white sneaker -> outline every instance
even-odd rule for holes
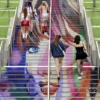
[[[80,79],[79,80],[83,78],[80,76],[76,79]]]
[[[23,40],[25,37],[25,33],[22,34]]]
[[[81,75],[83,75],[83,72],[81,72]]]
[[[27,34],[26,32],[25,37],[27,40],[28,33]]]

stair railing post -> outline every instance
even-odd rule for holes
[[[93,0],[93,7],[96,7],[96,0]]]
[[[51,23],[51,19],[52,15],[51,17],[52,11],[52,0],[50,0],[50,10],[49,14],[50,12],[49,16],[50,14],[49,21],[49,43],[48,56],[48,100],[50,100],[50,73],[51,67],[50,69],[51,65],[51,53],[50,50],[51,52],[50,47],[51,40],[50,42],[51,38],[51,31],[52,27]]]
[[[8,8],[10,4],[10,0],[7,0],[7,6]]]
[[[96,67],[98,67],[98,81],[99,79],[99,74],[100,76],[99,69],[99,62],[97,61],[100,61],[100,56],[99,52],[100,54],[99,50],[98,43],[96,40]]]

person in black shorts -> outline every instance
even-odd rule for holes
[[[79,35],[76,35],[74,41],[74,43],[73,43],[69,41],[68,40],[69,44],[70,44],[75,47],[76,51],[76,59],[78,68],[78,72],[79,76],[78,79],[81,79],[81,75],[84,74],[82,72],[82,68],[83,60],[86,59],[87,55],[87,48],[84,42],[82,41],[81,40]]]

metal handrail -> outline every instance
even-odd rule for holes
[[[14,37],[15,29],[17,17],[17,6],[16,8],[14,18],[11,18],[11,20],[9,26],[7,37],[5,46],[4,50],[4,54],[5,58],[4,61],[4,65],[6,65],[7,64],[9,60],[10,54],[12,51],[12,45]],[[11,26],[12,26],[12,27],[11,28]]]
[[[24,3],[24,0],[20,0],[18,10],[18,18],[20,18],[20,15],[22,11]]]
[[[50,100],[50,73],[51,67],[50,69],[51,66],[50,61],[51,63],[50,59],[51,61],[50,57],[51,59],[50,55],[51,57],[50,50],[51,52],[50,48],[50,44],[51,34],[52,27],[51,23],[52,19],[51,16],[52,18],[51,14],[52,16],[52,0],[50,0],[50,13],[49,26],[49,47],[48,52],[49,50],[48,55],[48,100]]]
[[[99,61],[100,63],[100,52],[98,42],[100,41],[96,41],[96,52],[97,50],[96,55],[96,67],[98,67],[98,78],[99,80],[100,72],[99,71],[100,67],[99,64],[100,66]]]
[[[95,65],[96,65],[96,59],[95,61],[96,57],[96,54],[95,56],[96,52],[96,48],[94,40],[93,31],[92,30],[90,18],[87,17],[86,12],[84,5],[84,4],[83,0],[78,0],[79,6],[80,11],[79,9],[80,13],[79,11],[80,16],[80,19],[83,21],[81,21],[85,28],[87,34],[88,48],[89,55],[91,58],[92,64]]]

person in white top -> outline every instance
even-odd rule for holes
[[[42,1],[42,3],[39,7],[38,10],[40,11],[40,15],[41,25],[41,30],[43,30],[46,26],[47,28],[47,22],[49,18],[49,9],[48,5],[46,1]]]
[[[27,38],[29,27],[29,23],[30,17],[27,11],[27,8],[24,8],[22,13],[21,14],[21,30],[23,39]]]
[[[33,15],[37,16],[36,9],[33,8],[32,3],[33,2],[28,2],[27,10],[30,16],[33,18]]]

